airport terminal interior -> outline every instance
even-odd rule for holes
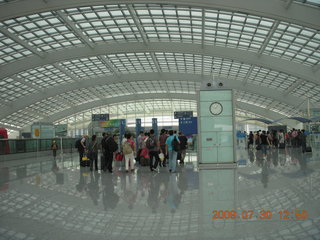
[[[0,240],[69,240],[179,239],[302,240],[320,240],[320,0],[174,0],[133,0],[129,1],[113,0],[0,0]],[[94,166],[94,156],[93,151],[97,151],[97,166]],[[118,150],[108,151],[114,141]]]

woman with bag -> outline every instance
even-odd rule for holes
[[[56,153],[58,148],[58,144],[57,143],[55,140],[53,140],[51,145],[51,149],[53,152],[53,156],[55,160],[56,157]]]
[[[93,162],[95,165],[95,171],[99,170],[98,169],[98,144],[96,139],[96,135],[93,135],[90,142],[89,143],[88,149],[88,153],[90,161],[90,171],[93,171]]]

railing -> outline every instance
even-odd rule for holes
[[[12,154],[21,153],[37,152],[42,151],[46,151],[51,150],[51,144],[54,139],[57,143],[58,147],[61,151],[61,147],[64,150],[69,149],[73,149],[75,144],[76,139],[74,138],[55,138],[53,139],[0,139],[0,155]]]

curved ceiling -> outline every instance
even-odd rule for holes
[[[302,116],[305,110],[304,104],[308,98],[314,104],[320,103],[320,10],[312,1],[272,0],[211,1],[207,0],[193,1],[150,1],[146,3],[135,1],[88,1],[73,0],[67,1],[50,1],[34,0],[16,1],[0,0],[0,72],[1,99],[0,125],[13,129],[18,129],[37,120],[46,119],[57,121],[70,115],[100,106],[143,99],[171,99],[194,100],[196,92],[200,87],[201,82],[214,78],[224,82],[225,86],[235,90],[238,111],[249,112],[272,119],[284,116]]]

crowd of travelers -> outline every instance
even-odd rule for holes
[[[137,163],[141,166],[149,166],[151,171],[156,171],[160,167],[168,167],[170,172],[175,173],[177,168],[177,161],[179,160],[181,165],[183,164],[186,156],[187,142],[187,137],[180,131],[177,135],[177,131],[162,129],[159,137],[156,136],[153,128],[148,132],[141,131],[135,140],[131,133],[126,133],[120,143],[119,136],[108,133],[103,133],[101,141],[98,142],[97,136],[93,135],[90,139],[89,136],[84,136],[76,141],[75,146],[78,149],[79,155],[80,166],[89,166],[91,171],[98,170],[98,160],[99,150],[101,151],[100,162],[100,169],[105,172],[108,171],[111,173],[113,172],[113,161],[124,161],[125,172],[133,172]]]
[[[276,148],[283,149],[286,147],[298,148],[302,148],[302,153],[306,152],[307,144],[307,136],[304,130],[296,129],[294,128],[286,133],[282,130],[276,131],[277,130],[269,131],[261,131],[261,130],[254,132],[250,131],[248,137],[247,148],[250,150],[256,149],[257,150],[261,150],[265,157],[267,153],[267,148]]]

